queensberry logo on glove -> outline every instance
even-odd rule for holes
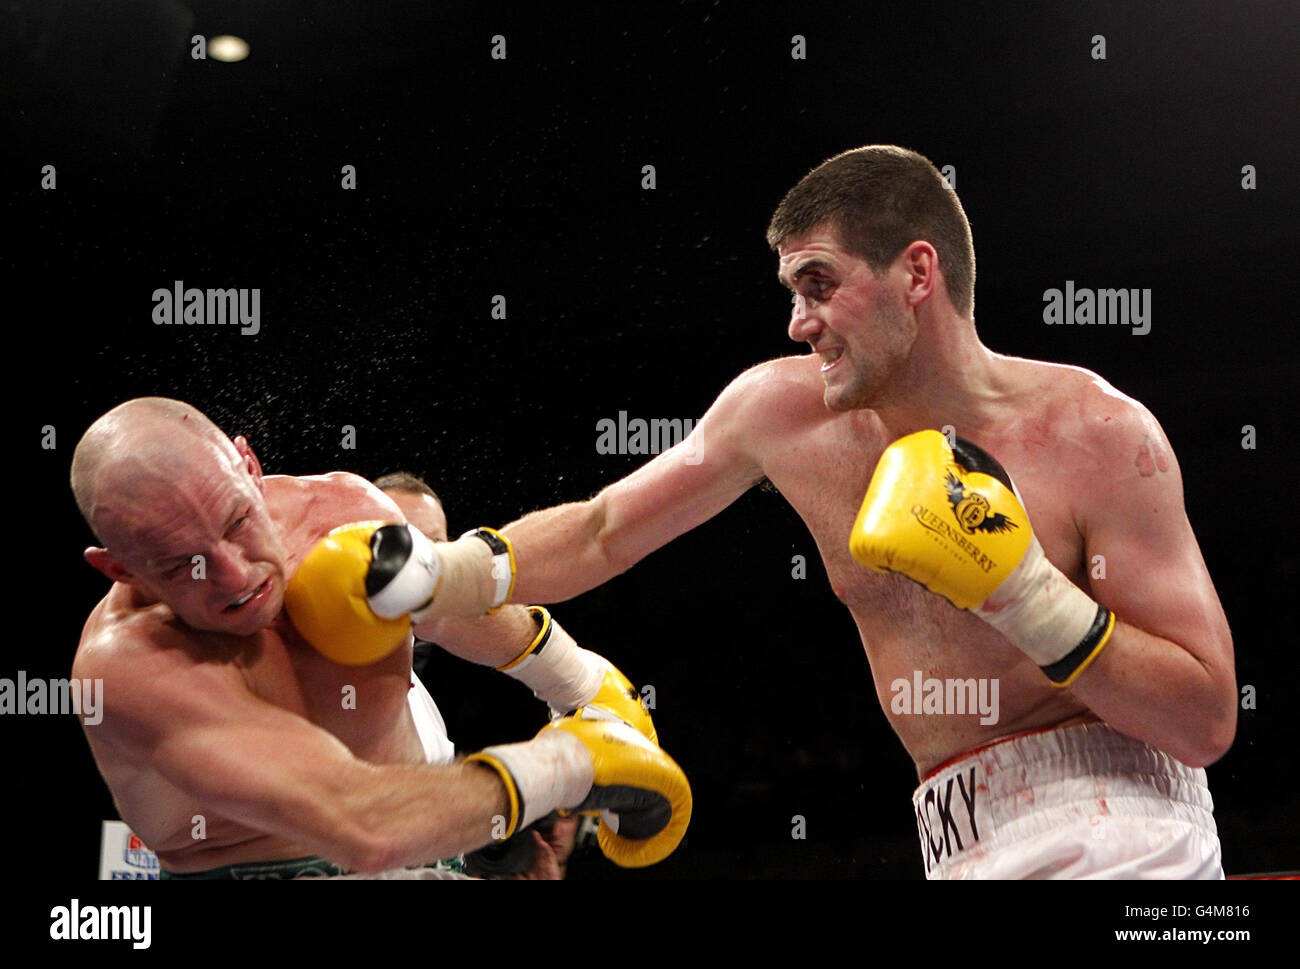
[[[950,470],[946,476],[945,484],[948,494],[948,499],[958,523],[969,535],[978,531],[999,533],[1019,526],[1003,513],[992,513],[990,501],[979,493],[967,491],[963,483]]]
[[[1033,535],[1004,470],[989,456],[964,440],[955,448],[935,429],[904,436],[884,450],[876,468],[850,538],[850,551],[857,562],[877,571],[902,573],[966,610],[980,604],[1004,581],[1024,555]]]

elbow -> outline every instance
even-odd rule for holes
[[[587,502],[588,520],[587,532],[600,562],[599,571],[603,577],[602,581],[625,572],[635,564],[636,559],[618,548],[617,534],[612,528],[604,491]]]
[[[349,872],[364,875],[371,875],[401,866],[405,862],[403,847],[393,838],[391,827],[376,819],[363,798],[336,791],[315,801],[299,814],[299,818],[311,817],[308,829],[298,832],[297,838],[308,847],[314,846],[317,853]]]
[[[366,812],[342,823],[338,829],[341,833],[337,839],[339,857],[330,859],[354,874],[369,876],[413,865],[422,865],[434,860],[458,854],[463,846],[455,846],[448,843],[449,839],[424,829],[412,831],[409,825],[400,825],[393,818]]]
[[[1224,756],[1231,745],[1231,739],[1226,743],[1210,742],[1200,745],[1186,748],[1177,758],[1181,763],[1190,768],[1206,768],[1214,764]]]
[[[1216,708],[1198,721],[1197,728],[1189,733],[1187,749],[1179,753],[1178,758],[1189,767],[1198,768],[1208,767],[1220,760],[1230,749],[1235,738],[1237,720],[1236,695],[1230,695],[1227,699],[1216,704]]]
[[[295,798],[292,803],[278,804],[260,816],[261,824],[253,824],[258,828],[300,844],[311,853],[327,860],[352,873],[373,874],[396,866],[390,860],[398,853],[384,832],[364,823],[339,803],[344,799],[341,795],[333,802],[323,796],[319,799]]]
[[[1235,739],[1237,721],[1235,703],[1230,709],[1228,715],[1220,719],[1213,730],[1209,732],[1198,766],[1207,767],[1224,757],[1230,749]]]
[[[635,559],[621,553],[603,543],[600,547],[601,563],[600,573],[602,577],[602,582],[626,572],[636,563]]]
[[[1177,749],[1171,748],[1167,751],[1189,767],[1198,768],[1208,767],[1224,757],[1234,742],[1237,727],[1238,709],[1238,695],[1236,681],[1231,662],[1224,664],[1201,661],[1203,675],[1199,682],[1185,694],[1188,698],[1179,714],[1182,735],[1178,738]]]
[[[372,875],[403,866],[406,862],[406,851],[383,831],[354,829],[339,839],[339,857],[332,860],[350,872],[361,875]]]
[[[340,863],[351,872],[356,874],[370,876],[402,866],[399,852],[394,845],[386,843],[381,839],[367,839],[350,846],[348,859]]]

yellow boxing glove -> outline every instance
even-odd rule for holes
[[[1047,561],[1010,476],[991,455],[960,437],[953,448],[939,431],[925,430],[903,437],[889,446],[880,458],[850,537],[850,552],[859,563],[880,572],[899,572],[991,624],[1037,663],[1056,686],[1066,686],[1082,673],[1105,645],[1114,627],[1114,616]]]
[[[357,665],[373,663],[397,649],[409,631],[411,623],[442,615],[471,615],[494,610],[507,599],[514,582],[513,553],[507,541],[491,529],[481,528],[468,532],[455,542],[434,543],[411,525],[370,521],[348,524],[332,530],[311,549],[287,585],[285,603],[297,630],[320,652],[339,663]]]
[[[606,670],[599,689],[593,698],[573,711],[572,716],[582,719],[617,719],[633,727],[654,744],[658,744],[657,730],[647,709],[641,700],[641,695],[623,673],[606,660]]]
[[[511,814],[504,838],[558,808],[601,815],[597,841],[606,857],[622,867],[641,867],[659,862],[677,848],[689,824],[693,803],[688,779],[672,758],[630,726],[618,721],[584,720],[568,717],[549,723],[531,742],[490,747],[466,759],[495,769],[506,788]]]
[[[333,661],[347,665],[364,665],[383,659],[401,645],[409,634],[411,626],[409,617],[383,618],[372,610],[367,591],[367,580],[373,586],[374,545],[376,534],[385,523],[372,521],[349,524],[332,530],[311,549],[286,585],[285,606],[295,627],[314,648]]]

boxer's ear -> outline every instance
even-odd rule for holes
[[[112,581],[128,583],[133,579],[132,573],[105,548],[95,547],[89,547],[84,550],[83,554],[86,561]]]
[[[909,308],[919,306],[933,295],[937,285],[938,255],[933,246],[923,240],[917,240],[910,244],[896,260],[894,265],[901,265],[906,275],[906,288],[904,299]]]
[[[436,541],[449,541],[448,525],[445,510],[442,506],[440,501],[434,498],[434,504],[437,509],[438,513],[434,531],[428,536]]]
[[[244,462],[246,470],[250,473],[259,489],[264,491],[263,478],[263,472],[258,458],[244,436],[240,435],[233,439],[233,443]]]

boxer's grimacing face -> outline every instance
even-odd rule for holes
[[[807,343],[821,359],[825,405],[837,412],[879,406],[891,395],[891,382],[897,376],[916,339],[916,319],[907,311],[900,277],[889,270],[877,276],[866,261],[842,248],[837,231],[827,226],[788,240],[779,250],[779,278],[795,295],[787,334],[793,340]]]
[[[183,479],[167,482],[157,479],[145,483],[123,515],[132,519],[132,540],[124,553],[116,553],[132,584],[165,603],[191,628],[235,635],[251,635],[271,624],[283,606],[285,579],[285,548],[267,507],[260,466],[245,440],[237,438],[231,451],[191,463]]]

